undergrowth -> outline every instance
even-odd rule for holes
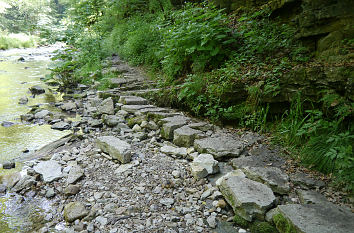
[[[276,140],[286,146],[294,148],[299,152],[301,161],[308,166],[327,174],[332,174],[337,185],[351,192],[354,190],[353,177],[354,160],[352,147],[353,143],[353,127],[351,123],[353,116],[353,103],[334,93],[322,93],[322,99],[317,103],[304,99],[300,92],[290,105],[285,107],[286,111],[278,112],[269,100],[279,98],[281,91],[282,77],[294,67],[304,64],[312,59],[312,55],[295,37],[296,30],[291,26],[270,18],[270,13],[267,9],[242,15],[229,15],[209,4],[185,4],[175,9],[169,0],[126,0],[122,1],[111,1],[97,11],[80,5],[74,6],[93,11],[85,11],[86,17],[73,18],[74,22],[67,32],[67,41],[73,47],[57,55],[58,66],[53,70],[52,77],[57,79],[64,87],[73,86],[80,82],[89,83],[101,82],[100,88],[109,88],[109,79],[118,75],[107,71],[106,57],[117,54],[133,65],[145,66],[154,73],[161,72],[157,79],[161,88],[168,98],[163,100],[177,106],[190,110],[194,115],[208,118],[213,121],[236,125],[260,132],[272,132]]]
[[[26,48],[35,47],[39,42],[39,38],[35,36],[32,36],[24,34],[7,34],[4,32],[0,31],[0,50],[4,50],[14,48]]]

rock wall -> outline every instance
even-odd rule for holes
[[[352,0],[212,0],[218,5],[231,11],[249,11],[269,7],[272,11],[272,19],[293,25],[297,28],[296,38],[302,41],[315,55],[315,64],[305,67],[295,67],[292,72],[289,72],[282,77],[280,83],[281,91],[279,95],[275,97],[265,98],[264,102],[278,103],[291,101],[296,93],[300,92],[308,99],[318,101],[321,97],[323,90],[332,90],[352,101],[354,98],[353,89],[354,65],[354,50],[353,46],[354,32],[354,5]]]

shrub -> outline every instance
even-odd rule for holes
[[[228,26],[228,19],[224,13],[211,5],[201,6],[191,4],[187,4],[183,9],[173,12],[165,25],[161,25],[161,29],[163,37],[160,55],[162,60],[163,71],[171,78],[191,72],[198,72],[210,70],[217,67],[229,56],[231,48],[235,41],[235,37]]]

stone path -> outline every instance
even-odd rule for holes
[[[49,161],[27,161],[27,176],[18,176],[6,184],[5,189],[12,190],[27,197],[51,199],[54,207],[47,211],[46,225],[38,231],[79,232],[254,232],[336,232],[354,232],[354,216],[351,212],[330,203],[318,191],[324,186],[320,181],[312,180],[303,173],[289,176],[284,170],[285,161],[275,151],[268,148],[263,137],[255,133],[247,132],[240,134],[194,119],[174,110],[155,106],[140,95],[154,90],[143,91],[139,89],[147,83],[129,67],[117,60],[115,68],[126,75],[120,80],[114,80],[115,89],[98,93],[86,90],[80,99],[71,98],[62,104],[63,111],[78,112],[81,116],[81,122],[56,119],[48,113],[44,114],[44,119],[56,129],[61,124],[63,128],[81,129],[83,133],[77,139],[49,155]],[[134,92],[134,87],[139,87],[138,91]]]

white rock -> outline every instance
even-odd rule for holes
[[[39,163],[35,166],[33,168],[35,171],[36,172],[42,175],[44,182],[51,182],[58,179],[62,177],[62,168],[57,161],[51,160],[47,161],[44,161]]]

